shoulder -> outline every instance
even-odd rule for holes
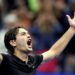
[[[35,60],[34,61],[38,60],[42,61],[43,59],[43,55],[31,55],[33,56],[29,56],[31,60]]]
[[[35,67],[36,68],[42,63],[43,59],[43,55],[32,55],[34,56],[30,56],[30,60],[33,64]]]
[[[3,57],[1,53],[0,56],[0,64],[3,60]]]
[[[38,60],[42,61],[43,59],[43,55],[36,55],[33,57],[37,60]]]
[[[7,54],[0,54],[0,64],[10,56]]]

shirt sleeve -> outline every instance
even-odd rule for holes
[[[40,65],[43,60],[43,56],[41,55],[35,55],[34,60],[34,65],[36,69],[39,65]]]

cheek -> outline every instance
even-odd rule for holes
[[[17,46],[25,46],[26,44],[26,40],[22,38],[20,39],[18,39],[16,40]]]

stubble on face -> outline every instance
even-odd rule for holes
[[[27,51],[32,51],[32,41],[31,37],[28,32],[28,31],[22,28],[20,28],[16,37],[16,48],[18,49],[26,52]]]

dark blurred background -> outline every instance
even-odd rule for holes
[[[6,31],[12,27],[16,26],[20,26],[20,25],[27,29],[30,33],[32,37],[33,41],[33,48],[35,52],[39,54],[43,52],[48,50],[64,33],[69,27],[68,20],[67,22],[66,14],[70,15],[72,18],[74,14],[73,14],[75,10],[75,0],[0,0],[0,53],[7,53],[7,51],[5,47],[4,46],[3,39],[4,41],[4,35]],[[61,74],[65,75],[69,74],[70,75],[75,73],[75,36],[74,36],[69,43],[65,49],[64,52],[63,52],[56,58],[52,59],[52,60],[45,63],[42,63],[38,68],[36,74],[39,75],[57,75],[55,74],[63,75]]]

